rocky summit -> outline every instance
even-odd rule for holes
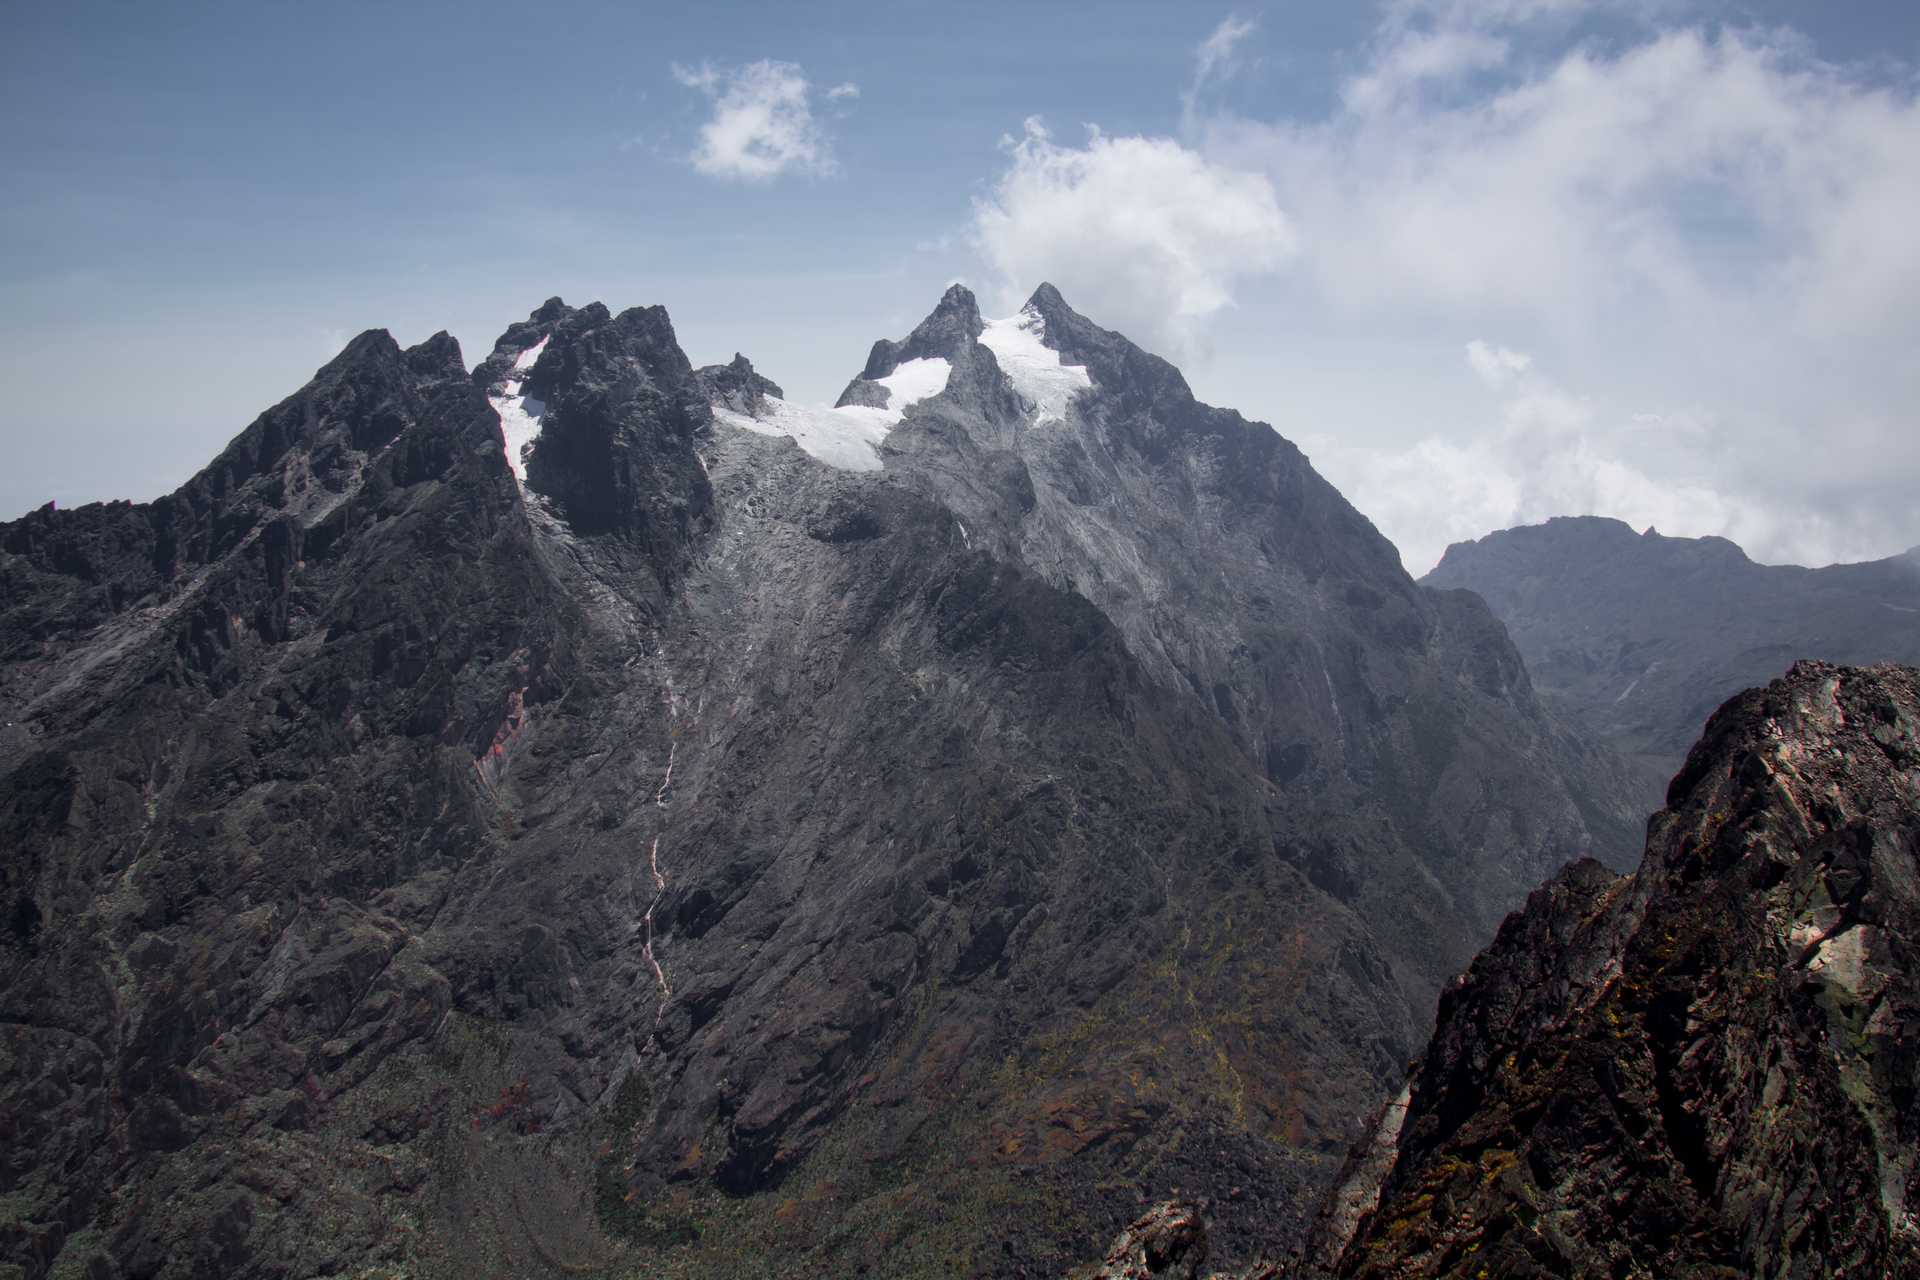
[[[1505,630],[1475,595],[1414,585],[1389,544],[1272,429],[1196,401],[1176,368],[1078,315],[1048,286],[1011,318],[988,320],[958,287],[905,339],[879,341],[835,408],[796,405],[747,361],[694,369],[662,309],[542,304],[471,370],[444,333],[408,350],[370,330],[167,498],[31,513],[0,532],[0,1270],[21,1276],[1048,1275],[1095,1255],[1147,1204],[1178,1193],[1214,1198],[1211,1257],[1232,1269],[1296,1242],[1359,1121],[1400,1086],[1440,989],[1539,881],[1584,854],[1623,866],[1640,837],[1619,766],[1547,715]],[[1860,850],[1827,892],[1842,915],[1873,880]],[[1820,969],[1825,990],[1877,953],[1859,932]],[[1892,1057],[1855,1058],[1853,1089]],[[1866,994],[1860,1044],[1883,1043]]]
[[[1885,560],[1814,568],[1757,564],[1727,539],[1670,537],[1600,517],[1566,517],[1453,545],[1423,584],[1477,592],[1506,624],[1541,694],[1588,738],[1614,747],[1636,772],[1647,812],[1653,811],[1709,715],[1729,697],[1777,678],[1797,659],[1815,659],[1844,664],[1920,663],[1920,548]]]
[[[1540,888],[1441,1002],[1437,1028],[1405,1094],[1381,1112],[1372,1140],[1356,1151],[1318,1227],[1317,1258],[1343,1277],[1887,1277],[1920,1275],[1920,1101],[1920,671],[1901,667],[1851,669],[1810,662],[1720,708],[1674,781],[1637,872],[1620,878],[1587,861]]]

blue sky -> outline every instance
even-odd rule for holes
[[[164,493],[364,327],[387,327],[404,343],[448,327],[476,360],[501,329],[548,297],[666,306],[696,363],[745,352],[796,399],[830,399],[880,336],[901,336],[956,277],[1007,311],[1043,277],[1084,311],[1177,359],[1203,396],[1275,423],[1425,568],[1450,538],[1589,508],[1676,532],[1732,535],[1763,558],[1809,562],[1887,554],[1918,542],[1919,254],[1906,227],[1920,203],[1920,5],[1664,3],[1660,0],[1396,0],[1382,4],[1078,4],[72,5],[16,8],[0,63],[8,181],[0,197],[2,519],[41,503]]]

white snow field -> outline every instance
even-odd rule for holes
[[[527,474],[526,461],[540,433],[545,402],[522,394],[524,380],[508,380],[502,384],[502,393],[488,397],[501,418],[507,460],[524,496]],[[513,366],[514,372],[522,372],[532,367],[547,344],[549,335],[519,354]]]
[[[841,470],[874,471],[883,467],[877,448],[903,417],[908,406],[943,392],[952,371],[949,362],[940,358],[922,358],[902,362],[891,375],[874,381],[889,391],[887,408],[856,406],[829,408],[797,404],[768,396],[766,413],[758,418],[716,405],[715,418],[728,424],[765,435],[790,437],[807,453]]]
[[[1074,394],[1091,387],[1092,381],[1084,366],[1063,364],[1058,353],[1044,344],[1045,319],[1030,305],[1011,318],[987,321],[979,341],[990,350],[1018,394],[1035,406],[1035,424],[1062,420]]]

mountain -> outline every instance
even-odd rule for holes
[[[1673,538],[1594,516],[1556,519],[1453,545],[1423,584],[1472,590],[1482,596],[1506,625],[1543,697],[1589,735],[1612,746],[1635,765],[1650,812],[1710,713],[1735,692],[1772,681],[1797,659],[1813,658],[1845,664],[1920,663],[1920,549],[1886,560],[1813,569],[1755,564],[1732,542],[1719,538]]]
[[[1920,670],[1890,666],[1861,670],[1803,661],[1782,679],[1734,698],[1712,717],[1654,821],[1640,869],[1623,878],[1583,861],[1540,888],[1441,1002],[1437,1028],[1405,1094],[1383,1112],[1373,1143],[1351,1162],[1322,1227],[1321,1251],[1343,1277],[1618,1275],[1759,1277],[1920,1275],[1920,1105],[1914,1088],[1920,1067]]]
[[[1243,1192],[1211,1237],[1222,1258],[1292,1238],[1364,1114],[1399,1086],[1439,989],[1540,879],[1586,853],[1623,863],[1633,825],[1618,766],[1546,715],[1502,626],[1473,595],[1416,587],[1388,543],[1270,428],[1197,402],[1174,367],[1084,319],[1047,286],[1015,317],[990,322],[958,287],[903,341],[881,340],[834,409],[795,405],[746,361],[692,368],[663,309],[543,304],[469,372],[446,334],[408,350],[370,330],[168,498],[36,512],[0,528],[0,1197],[0,1257],[26,1277],[365,1274],[1029,1274],[1063,1267],[1110,1241],[1142,1194]]]

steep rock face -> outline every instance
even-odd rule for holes
[[[530,366],[522,367],[515,394],[527,405],[538,405],[539,431],[524,460],[526,490],[547,500],[569,527],[583,536],[617,534],[660,572],[662,593],[691,554],[693,540],[712,522],[711,494],[694,449],[694,437],[711,423],[709,383],[698,377],[680,348],[664,307],[633,308],[613,316],[597,302],[577,312],[553,298],[524,323],[509,330],[473,377],[480,386],[496,390],[528,353],[538,352]]]
[[[735,1273],[779,1262],[786,1274],[1019,1274],[1089,1257],[1121,1224],[1112,1188],[1260,1189],[1225,1202],[1213,1244],[1231,1262],[1301,1230],[1301,1209],[1360,1114],[1397,1085],[1436,984],[1538,871],[1592,847],[1579,768],[1540,712],[1500,628],[1469,595],[1415,590],[1374,533],[1272,432],[1192,402],[1176,371],[1037,294],[1034,311],[1090,371],[1074,377],[1038,338],[1000,360],[969,294],[954,290],[904,344],[881,343],[851,395],[890,422],[872,468],[829,467],[787,439],[727,423],[781,398],[746,362],[694,371],[661,310],[542,305],[468,375],[444,337],[409,351],[367,334],[179,493],[158,503],[42,512],[0,529],[5,971],[0,977],[6,1259],[34,1278],[69,1265],[111,1276],[323,1275],[380,1265],[430,1274]],[[909,363],[945,380],[903,406]]]
[[[1481,594],[1504,623],[1542,694],[1592,737],[1610,744],[1635,766],[1645,806],[1651,812],[1711,712],[1735,692],[1773,680],[1795,660],[1810,658],[1845,664],[1920,663],[1920,553],[1818,569],[1756,564],[1725,538],[1667,538],[1650,529],[1640,535],[1618,520],[1578,516],[1505,531],[1452,547],[1423,583]]]
[[[444,336],[406,353],[379,331],[360,336],[304,390],[256,420],[207,471],[161,502],[41,512],[5,529],[9,657],[4,686],[6,973],[0,989],[0,1102],[7,1120],[5,1256],[35,1276],[61,1257],[109,1275],[273,1270],[288,1239],[253,1243],[254,1224],[341,1165],[313,1128],[327,1106],[391,1053],[436,1031],[456,994],[420,946],[491,823],[474,767],[524,700],[550,697],[564,658],[565,600],[543,591],[530,531],[499,448],[497,421]],[[309,1264],[364,1255],[387,1229],[359,1189],[340,1187],[343,1212]],[[289,1226],[291,1241],[321,1238],[317,1223]]]
[[[1174,366],[1076,314],[1051,285],[1042,285],[1015,320],[987,324],[957,287],[905,344],[878,344],[865,376],[880,376],[906,355],[943,355],[956,371],[947,393],[919,403],[886,442],[889,469],[955,512],[974,544],[1016,561],[1094,603],[1123,634],[1130,652],[1161,685],[1186,691],[1237,743],[1244,760],[1273,784],[1277,803],[1316,810],[1315,837],[1287,852],[1318,886],[1355,905],[1419,972],[1453,972],[1524,892],[1572,857],[1590,851],[1624,867],[1640,842],[1617,765],[1586,751],[1543,715],[1518,655],[1483,604],[1466,592],[1428,592],[1410,582],[1389,542],[1271,428],[1197,401]],[[1029,393],[1009,413],[993,348],[1018,373],[1017,356],[1048,355],[1086,383],[1063,404],[1042,405],[1048,386],[1028,373]],[[1020,325],[1026,348],[1008,347],[1008,324]]]
[[[1920,675],[1911,668],[1846,669],[1807,661],[1768,687],[1740,695],[1713,716],[1654,821],[1641,869],[1619,879],[1586,862],[1536,893],[1444,1000],[1401,1116],[1383,1115],[1392,1161],[1355,1160],[1338,1194],[1322,1250],[1344,1276],[1678,1275],[1763,1277],[1915,1274],[1920,1267],[1920,1231],[1915,1224],[1920,1061]],[[1348,1243],[1340,1202],[1377,1206]]]

